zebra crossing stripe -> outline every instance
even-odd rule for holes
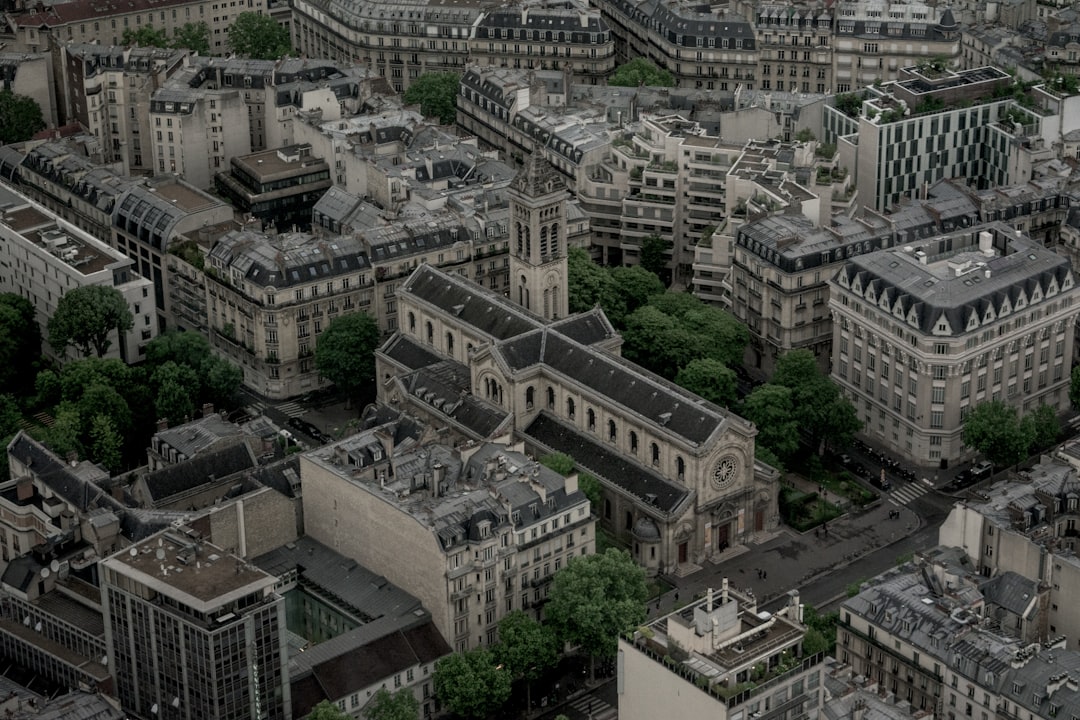
[[[898,505],[907,503],[925,494],[928,491],[920,486],[913,485],[893,492],[890,496],[891,501]]]

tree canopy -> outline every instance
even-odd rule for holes
[[[314,707],[307,717],[307,720],[351,720],[351,716],[338,709],[337,706],[328,700],[323,700]]]
[[[436,664],[434,682],[436,695],[447,709],[458,715],[469,718],[483,718],[503,705],[510,696],[512,684],[512,674],[504,668],[499,668],[491,651],[486,648],[479,648],[462,653],[457,653],[444,657]]]
[[[732,407],[737,399],[737,378],[735,373],[720,361],[712,358],[701,358],[690,361],[679,370],[675,378],[676,384],[718,405],[725,407]]]
[[[163,364],[154,371],[151,377],[151,383],[156,389],[154,405],[158,418],[165,419],[172,425],[180,424],[196,417],[196,402],[199,391],[199,376],[189,367],[170,361]]]
[[[672,87],[676,84],[673,75],[668,71],[659,67],[644,57],[638,57],[616,68],[614,72],[608,79],[608,85],[632,87],[646,86],[661,87]]]
[[[995,465],[1000,466],[1015,465],[1025,459],[1035,438],[1035,426],[1033,421],[1023,421],[1016,408],[1000,400],[993,400],[978,404],[969,412],[964,420],[962,436],[965,444],[976,449]]]
[[[643,269],[660,277],[665,273],[667,266],[667,259],[666,254],[673,246],[673,242],[669,239],[654,234],[644,238],[641,245],[640,264]]]
[[[403,688],[391,694],[386,688],[380,688],[364,708],[362,713],[366,720],[416,720],[419,713],[419,704],[411,688]]]
[[[177,49],[186,49],[204,56],[210,54],[210,35],[209,26],[204,22],[188,22],[176,30],[170,46]]]
[[[231,407],[243,378],[239,367],[214,353],[206,337],[198,333],[170,331],[157,337],[146,346],[147,367],[152,371],[169,361],[192,369],[198,378],[199,386],[194,402],[200,407],[205,403],[211,403],[217,408]]]
[[[787,460],[798,450],[800,441],[799,424],[794,411],[793,391],[788,387],[769,383],[755,388],[744,400],[741,410],[742,416],[755,423],[758,433],[755,439],[756,445],[768,449],[780,460]]]
[[[579,646],[593,661],[597,658],[609,658],[615,655],[619,634],[639,625],[646,617],[645,605],[648,594],[644,571],[624,550],[610,548],[603,553],[576,557],[554,576],[545,610],[545,619],[560,640]]]
[[[164,48],[169,47],[168,37],[164,29],[160,29],[150,25],[143,25],[133,28],[126,28],[121,38],[121,44],[127,46],[155,47]]]
[[[273,60],[288,56],[292,53],[289,31],[272,18],[254,11],[239,13],[228,30],[229,44],[234,53],[240,56],[254,59]]]
[[[437,117],[442,125],[453,125],[456,120],[456,98],[460,91],[460,74],[447,72],[423,73],[410,83],[403,96],[403,101],[407,104],[420,106],[421,113],[426,117]]]
[[[315,356],[315,364],[319,373],[334,384],[351,398],[365,385],[374,379],[375,369],[374,351],[378,348],[380,335],[377,323],[373,317],[360,311],[335,318],[318,338]]]
[[[516,610],[506,615],[499,623],[499,642],[493,649],[496,661],[515,678],[525,679],[527,689],[526,708],[531,707],[531,683],[541,677],[547,669],[554,667],[558,660],[558,644],[554,634],[550,629],[522,611]]]
[[[13,293],[1,293],[0,298],[0,393],[11,393],[17,395],[29,395],[32,389],[27,382],[28,377],[32,377],[34,365],[39,359],[41,347],[41,332],[35,316],[35,308],[29,300]]]
[[[42,110],[36,101],[29,97],[16,94],[6,88],[0,90],[0,144],[5,144],[21,142],[28,140],[37,132],[44,129],[46,125]]]
[[[110,334],[116,330],[121,336],[133,326],[133,316],[123,295],[113,287],[95,285],[76,288],[67,292],[60,299],[53,315],[48,322],[49,342],[57,352],[62,352],[69,346],[73,345],[87,358],[95,351],[98,357],[103,357],[111,345]]]
[[[849,444],[862,424],[853,405],[841,394],[838,386],[827,376],[823,374],[812,352],[804,349],[788,351],[778,359],[771,383],[788,388],[791,392],[793,419],[816,451],[822,454],[830,443],[843,447]]]

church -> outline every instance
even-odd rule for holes
[[[600,524],[628,545],[636,560],[650,573],[693,573],[704,561],[717,562],[738,545],[777,527],[777,470],[754,459],[754,424],[620,357],[621,339],[600,308],[568,316],[566,222],[567,188],[553,166],[534,152],[510,188],[510,286],[507,298],[460,276],[423,264],[398,288],[399,329],[376,353],[378,400],[426,420],[445,434],[447,441],[460,444],[489,439],[521,443],[536,458],[558,450],[574,458],[578,471],[596,476],[604,490],[598,513]]]

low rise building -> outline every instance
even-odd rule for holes
[[[0,238],[0,291],[15,293],[29,300],[34,306],[39,324],[45,328],[65,294],[74,289],[95,286],[111,287],[122,295],[133,317],[133,326],[124,332],[113,330],[108,337],[107,354],[133,364],[142,360],[146,343],[158,335],[158,326],[152,320],[153,282],[140,275],[135,262],[10,188],[0,186]],[[53,347],[47,344],[46,351],[57,360],[76,356],[80,349],[72,347]]]
[[[3,51],[0,55],[0,81],[5,89],[10,91],[14,94],[32,99],[40,108],[46,127],[57,127],[59,118],[55,86],[53,82],[53,57],[46,52],[30,53]]]
[[[805,654],[802,643],[807,631],[797,589],[789,593],[787,605],[774,613],[760,611],[753,596],[730,587],[725,576],[721,589],[709,589],[705,597],[639,628],[630,638],[620,636],[618,643],[619,673],[618,717],[635,720],[674,716],[718,718],[724,720],[758,717],[795,718],[816,716],[824,700],[825,653]]]

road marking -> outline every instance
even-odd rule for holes
[[[278,410],[291,418],[301,417],[309,411],[295,402],[285,402],[274,407]]]
[[[928,492],[928,490],[919,485],[912,484],[898,490],[890,494],[890,501],[899,506],[905,505]]]

